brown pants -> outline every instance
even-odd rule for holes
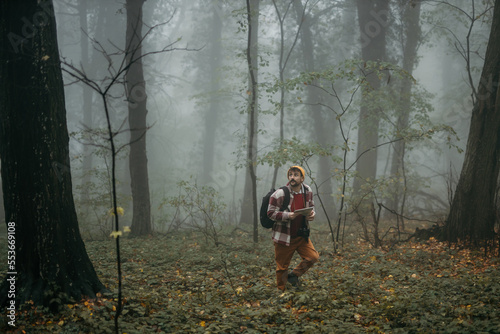
[[[319,255],[309,238],[308,242],[302,237],[291,238],[290,247],[282,244],[274,243],[275,249],[275,259],[277,266],[276,272],[277,286],[278,289],[284,292],[288,276],[288,268],[295,251],[301,256],[302,260],[292,271],[298,278],[302,275],[318,261]]]

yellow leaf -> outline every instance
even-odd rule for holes
[[[115,239],[120,236],[122,236],[122,231],[115,231],[111,232],[110,236],[115,238]]]
[[[47,55],[46,55],[41,58],[43,61],[47,61],[50,57]]]
[[[201,327],[205,327],[206,326],[206,322],[205,321],[201,321],[200,324]]]
[[[58,322],[58,325],[61,326],[64,324],[64,321],[62,320]]]
[[[118,215],[123,216],[124,214],[124,209],[121,207],[117,207],[116,210],[118,214]],[[108,210],[108,215],[113,216],[114,216],[114,208],[112,208]]]
[[[131,230],[129,226],[124,226],[123,231],[124,232],[131,232]]]

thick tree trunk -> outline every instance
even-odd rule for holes
[[[0,222],[4,221],[5,219],[5,213],[3,201],[3,198],[2,183],[0,178]]]
[[[71,298],[78,300],[84,295],[92,297],[104,288],[97,277],[80,235],[73,199],[69,155],[69,139],[67,130],[64,92],[58,50],[55,19],[52,1],[0,1],[0,106],[0,152],[6,220],[10,227],[15,226],[15,267],[10,268],[7,277],[16,276],[16,298],[19,303],[29,300],[56,308]],[[0,295],[4,304],[7,297],[5,280]]]
[[[459,240],[477,243],[494,238],[494,227],[496,214],[495,201],[496,188],[500,166],[500,88],[499,84],[500,80],[500,0],[496,0],[491,30],[482,73],[478,88],[478,94],[473,108],[469,135],[466,150],[465,159],[445,227],[445,238],[449,241],[454,242]]]
[[[127,64],[130,66],[126,74],[126,83],[128,102],[130,134],[130,148],[129,163],[133,204],[133,213],[131,230],[134,235],[146,235],[151,233],[150,200],[148,169],[148,163],[146,147],[147,117],[147,100],[146,87],[144,79],[142,61],[142,44],[141,46],[143,20],[142,19],[142,7],[145,0],[127,0],[126,4],[127,8],[127,21],[126,40]]]
[[[368,181],[372,181],[376,178],[377,166],[377,149],[372,149],[378,142],[378,132],[380,117],[380,110],[371,106],[369,102],[369,94],[373,91],[377,91],[381,86],[381,82],[377,74],[369,74],[367,78],[368,86],[363,87],[358,130],[358,136],[357,153],[360,157],[356,165],[357,176],[354,181],[354,192],[358,195],[365,195],[362,190],[362,186]],[[377,0],[371,1],[357,0],[358,16],[358,21],[361,35],[362,51],[362,56],[365,61],[384,61],[386,57],[386,32],[388,24],[388,17],[389,11],[388,0]]]

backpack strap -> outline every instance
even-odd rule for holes
[[[282,189],[284,192],[284,200],[282,205],[280,209],[280,211],[284,211],[287,210],[290,200],[290,192],[287,186],[284,186],[279,189]]]
[[[303,190],[304,206],[305,209],[307,202],[307,189],[304,184],[302,184]],[[303,219],[302,226],[306,228],[309,228],[307,224],[306,218],[304,215]]]
[[[306,206],[307,201],[306,197],[307,193],[307,189],[303,183],[302,186],[304,197],[303,195],[304,199],[304,209]]]

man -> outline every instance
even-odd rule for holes
[[[275,248],[275,258],[277,266],[276,272],[277,288],[283,292],[286,288],[287,281],[294,286],[299,286],[299,277],[301,276],[318,261],[319,255],[309,238],[309,221],[314,220],[315,214],[314,209],[306,216],[294,211],[308,207],[314,207],[312,188],[303,183],[305,178],[304,168],[297,166],[291,166],[287,172],[288,183],[287,185],[290,195],[289,205],[285,211],[280,211],[285,197],[285,191],[281,188],[274,192],[269,199],[268,216],[276,222],[273,227],[272,237]],[[301,256],[302,260],[293,270],[289,275],[288,268],[295,251]]]

